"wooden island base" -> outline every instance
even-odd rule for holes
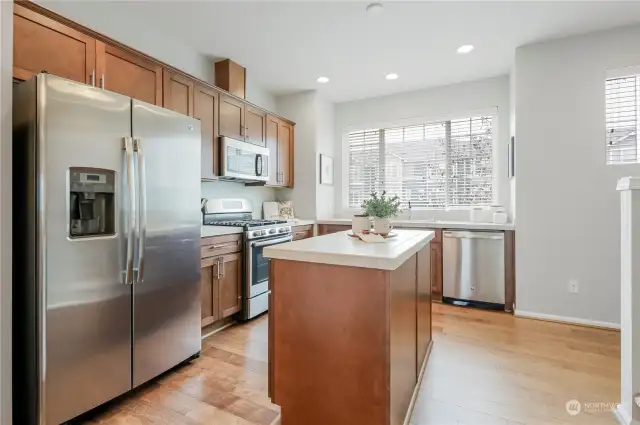
[[[426,244],[394,271],[276,259],[271,259],[270,280],[271,284],[269,340],[270,350],[269,390],[272,401],[281,406],[281,425],[402,425],[412,404],[412,398],[417,388],[419,373],[428,354],[431,342],[430,244]]]

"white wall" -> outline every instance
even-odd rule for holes
[[[328,219],[334,217],[334,195],[335,185],[320,184],[319,174],[320,176],[320,154],[326,155],[335,159],[334,106],[334,104],[318,96],[316,97],[316,117],[317,121],[316,136],[316,187],[316,218],[321,219]],[[334,180],[337,172],[334,163]]]
[[[492,78],[428,89],[337,104],[335,110],[336,172],[335,199],[336,215],[348,217],[353,213],[343,208],[344,201],[347,197],[343,188],[343,179],[347,178],[348,166],[343,143],[343,134],[348,131],[397,122],[410,119],[426,118],[486,110],[494,107],[498,107],[498,126],[496,127],[494,173],[496,180],[497,201],[506,208],[510,208],[510,193],[507,175],[507,153],[509,137],[509,76]],[[431,210],[424,213],[413,211],[413,219],[421,215],[429,218],[459,220],[469,219],[467,211],[445,211]]]
[[[12,302],[11,298],[12,278],[12,231],[11,210],[12,184],[11,180],[12,166],[12,104],[13,2],[3,1],[0,5],[0,423],[8,425],[12,423],[11,414],[11,381],[12,377],[11,368],[11,328]]]
[[[88,2],[35,0],[38,4],[96,31],[205,81],[214,84],[214,61],[202,55],[190,46],[165,33],[161,29],[154,26],[152,22],[142,22],[129,16],[125,13],[114,13],[114,6],[112,2],[90,1]],[[253,81],[250,69],[247,69],[246,100],[271,111],[275,110],[275,97],[261,86]],[[153,7],[153,2],[148,2],[148,7]]]
[[[640,165],[605,165],[605,118],[604,85],[607,70],[640,64],[640,25],[521,47],[516,50],[516,177],[517,240],[516,259],[517,311],[620,324],[620,200],[615,188],[618,177],[640,174]],[[568,293],[568,280],[579,279],[580,294]]]
[[[264,201],[275,201],[277,189],[257,186],[246,186],[242,183],[221,181],[213,182],[201,182],[201,196],[208,199],[217,198],[244,198],[249,200],[252,204],[254,218],[262,218],[263,214],[262,205]]]
[[[291,119],[296,123],[295,132],[294,167],[295,176],[294,189],[284,189],[277,192],[278,200],[292,200],[296,217],[307,219],[324,219],[333,217],[334,186],[324,185],[319,184],[319,154],[334,156],[334,145],[333,134],[334,115],[333,104],[325,99],[316,91],[308,91],[276,98],[277,112]]]

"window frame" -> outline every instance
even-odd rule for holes
[[[388,121],[379,121],[353,126],[344,126],[341,131],[341,156],[340,179],[341,193],[340,206],[343,213],[350,215],[361,212],[361,208],[349,207],[349,133],[377,128],[382,129],[418,125],[452,120],[465,119],[476,116],[490,116],[492,120],[492,131],[493,135],[492,146],[492,158],[493,162],[492,181],[493,188],[492,195],[492,204],[497,203],[499,186],[498,172],[499,144],[500,139],[499,114],[498,107],[490,107],[490,108],[470,110],[446,114],[436,114],[423,117],[418,117]],[[422,213],[454,211],[468,211],[475,206],[447,206],[443,208],[427,208],[413,209],[414,216]]]

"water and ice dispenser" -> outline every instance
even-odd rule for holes
[[[70,172],[70,192],[69,237],[74,238],[115,235],[115,172],[110,170],[80,167],[71,167]]]

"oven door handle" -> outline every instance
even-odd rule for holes
[[[253,242],[249,245],[253,248],[266,246],[285,242],[290,242],[293,236],[289,235],[286,237],[275,239],[271,239],[264,241],[257,242]]]

